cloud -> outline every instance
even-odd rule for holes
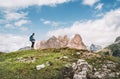
[[[0,20],[0,24],[4,24],[5,22],[5,20],[1,19]]]
[[[55,26],[59,26],[61,24],[59,22],[53,21],[42,19],[40,19],[41,22],[46,25]]]
[[[95,8],[95,9],[100,10],[102,9],[103,5],[103,3],[99,3]]]
[[[24,19],[20,20],[14,23],[14,25],[19,27],[26,24],[30,23],[30,21],[28,20],[22,20]]]
[[[7,20],[12,21],[21,19],[25,19],[28,13],[22,12],[10,11],[9,10],[7,11],[8,10],[4,11],[5,15],[4,13],[4,18]]]
[[[3,17],[0,21],[0,24],[3,24],[6,29],[17,29],[24,31],[28,29],[25,27],[23,27],[23,25],[31,23],[31,21],[27,19],[30,19],[27,17],[28,13],[26,12],[20,11],[20,12],[12,10],[6,10],[4,11],[3,12]],[[17,28],[17,27],[18,27],[19,28]]]
[[[27,31],[28,29],[29,28],[23,27],[18,28],[22,31]]]
[[[58,4],[62,4],[63,3],[71,1],[69,0],[24,0],[26,1],[22,0],[0,0],[0,7],[3,8],[11,9],[20,8],[27,8],[27,7],[36,5],[37,6],[44,6],[42,5],[50,6],[54,6]]]
[[[100,13],[96,14],[96,17],[100,17],[104,16],[104,13]]]
[[[116,0],[119,2],[120,0]]]
[[[5,25],[5,29],[6,28],[10,29],[13,28],[15,27],[11,24],[9,23]]]
[[[83,0],[82,4],[90,6],[92,6],[100,0]]]
[[[45,25],[50,24],[51,24],[51,21],[43,21],[43,24],[47,24]]]
[[[1,40],[0,45],[0,51],[4,52],[8,52],[15,51],[21,48],[26,46],[30,46],[30,42],[28,41],[28,37],[24,36],[18,36],[10,34],[0,34],[0,42]]]
[[[55,35],[56,36],[60,35],[64,35],[66,34],[71,36],[77,33],[81,35],[85,43],[85,44],[90,45],[92,43],[94,43],[98,45],[105,46],[113,42],[114,42],[115,38],[118,36],[120,36],[120,9],[116,9],[106,13],[102,18],[94,20],[82,21],[78,21],[74,22],[72,26],[67,28],[54,30],[52,31],[50,31],[46,34],[49,36]]]

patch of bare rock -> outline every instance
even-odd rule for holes
[[[120,72],[115,72],[111,70],[114,68],[116,68],[116,63],[115,63],[111,61],[106,61],[106,64],[103,64],[101,68],[97,69],[91,65],[89,64],[88,63],[88,62],[82,59],[80,59],[76,62],[78,63],[75,63],[72,65],[73,71],[74,72],[73,79],[110,79],[115,77],[118,78],[120,77]]]

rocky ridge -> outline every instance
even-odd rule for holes
[[[107,60],[105,65],[104,63],[101,67],[101,68],[98,69],[93,66],[89,64],[88,63],[88,62],[82,59],[80,59],[76,62],[78,63],[73,64],[72,68],[73,67],[74,74],[73,79],[107,79],[116,78],[114,77],[119,78],[120,74],[120,72],[115,71],[117,72],[115,72],[114,73],[112,69],[116,68],[117,63],[111,62],[113,61],[109,61]]]
[[[46,41],[44,40],[40,42],[37,43],[35,47],[37,49],[41,49],[54,48],[63,48],[67,47],[71,48],[80,49],[86,50],[86,46],[83,42],[81,36],[78,34],[77,34],[71,39],[66,36],[68,35],[63,36],[59,36],[57,37],[53,36]]]
[[[118,36],[115,41],[115,42],[119,43],[120,41],[120,36]]]

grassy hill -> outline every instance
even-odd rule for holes
[[[65,74],[65,67],[67,66],[71,66],[72,63],[77,61],[77,60],[81,58],[84,59],[90,64],[97,68],[98,68],[103,64],[105,60],[110,60],[114,62],[119,63],[117,68],[112,70],[116,71],[120,71],[120,58],[108,56],[102,56],[98,54],[92,55],[94,54],[90,54],[87,58],[86,54],[91,52],[83,50],[78,50],[66,48],[62,49],[62,48],[60,49],[52,49],[38,50],[34,50],[18,51],[10,53],[4,54],[0,54],[0,79],[66,79],[64,78]],[[39,65],[47,63],[45,62],[50,62],[52,63],[51,66],[48,66],[40,70],[36,70],[36,66]],[[73,73],[72,73],[68,76],[71,76],[71,79],[72,79],[73,75]],[[34,61],[30,61],[31,59],[35,59]],[[75,53],[77,52],[81,53],[79,54]],[[98,61],[102,61],[103,62],[98,62]],[[67,58],[64,57],[66,56]]]

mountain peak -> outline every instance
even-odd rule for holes
[[[66,47],[78,49],[84,49],[85,50],[86,49],[86,45],[83,43],[82,38],[79,34],[75,34],[75,35],[72,39],[68,38],[68,36],[67,35],[63,36],[59,36],[57,37],[53,36],[46,41],[43,42],[43,41],[37,43],[35,47],[37,48],[35,49],[40,49],[53,48],[65,48]]]
[[[115,41],[115,42],[119,43],[117,42],[120,42],[120,36],[118,36]]]

